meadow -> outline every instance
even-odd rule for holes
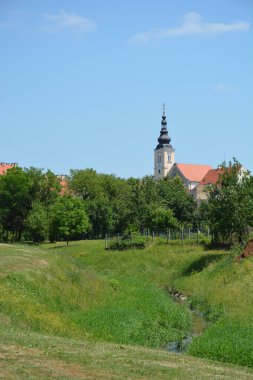
[[[176,243],[162,244],[156,241],[144,249],[120,251],[105,250],[103,241],[71,242],[68,247],[62,243],[36,245],[0,245],[0,319],[1,353],[5,378],[15,378],[16,372],[27,378],[46,378],[50,375],[60,378],[81,378],[85,372],[87,378],[169,378],[201,378],[221,376],[225,378],[253,378],[253,370],[236,366],[253,367],[253,322],[251,313],[253,302],[252,257],[237,261],[229,251],[207,251],[201,245]],[[186,354],[176,355],[165,351],[164,346],[169,342],[182,340],[188,333],[191,327],[191,314],[188,306],[194,308],[211,321],[210,327],[199,337],[195,337]],[[188,295],[189,306],[176,304],[166,292],[169,287]],[[16,364],[12,370],[8,369],[13,360]],[[34,356],[36,360],[33,367],[30,358]],[[216,364],[218,360],[231,364]]]

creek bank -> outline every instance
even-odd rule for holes
[[[187,295],[167,286],[164,290],[174,301],[179,304],[186,305],[191,313],[192,322],[191,329],[187,336],[185,336],[182,340],[178,341],[170,342],[165,345],[165,350],[176,353],[181,353],[185,352],[191,343],[194,338],[199,336],[204,333],[204,332],[212,323],[204,317],[204,315],[192,307],[189,303],[189,299]]]

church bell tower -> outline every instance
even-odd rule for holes
[[[173,165],[175,161],[175,150],[170,143],[171,139],[168,134],[166,117],[165,112],[165,104],[163,104],[163,112],[161,124],[161,128],[160,135],[158,139],[158,144],[154,151],[154,180],[158,180],[166,176],[169,171]]]

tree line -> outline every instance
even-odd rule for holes
[[[0,177],[0,241],[26,241],[41,242],[47,240],[54,241],[90,238],[103,238],[106,234],[129,233],[136,231],[150,230],[158,232],[186,227],[198,229],[200,225],[209,225],[214,241],[228,241],[232,236],[242,241],[247,235],[249,226],[253,226],[253,183],[252,178],[249,174],[238,180],[238,165],[236,161],[227,167],[223,167],[223,174],[217,184],[206,187],[209,201],[203,203],[198,209],[191,194],[187,191],[179,178],[165,178],[156,182],[151,175],[140,179],[132,178],[124,179],[111,175],[97,173],[94,169],[72,170],[66,180],[66,186],[62,189],[60,179],[50,171],[45,172],[37,168],[29,168],[13,167]]]

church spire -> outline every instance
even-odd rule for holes
[[[156,148],[157,149],[163,148],[170,145],[170,142],[171,140],[168,134],[167,125],[167,123],[165,111],[165,103],[163,103],[163,112],[161,124],[160,137],[159,135],[158,141],[159,143]]]
[[[162,115],[160,135],[158,139],[158,144],[154,151],[154,179],[157,180],[167,176],[173,165],[175,161],[175,150],[170,143],[171,139],[169,136],[167,128],[167,123],[165,109],[165,104],[163,104],[163,111]]]

